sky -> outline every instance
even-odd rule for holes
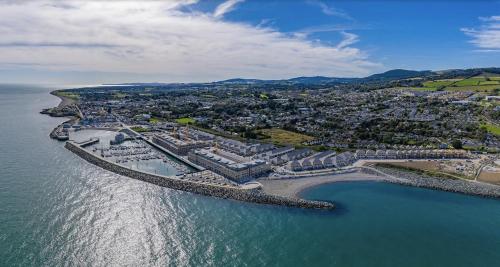
[[[396,68],[420,70],[439,70],[457,68],[500,67],[500,1],[428,1],[320,0],[167,0],[163,1],[101,0],[91,1],[31,0],[0,0],[0,83],[34,83],[87,84],[141,82],[208,82],[234,78],[281,79],[302,76],[362,77]]]

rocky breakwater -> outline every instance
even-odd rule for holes
[[[126,167],[113,163],[90,152],[71,141],[67,141],[65,146],[66,148],[87,161],[109,171],[125,176],[147,182],[164,187],[203,195],[236,200],[254,203],[277,205],[310,209],[325,209],[329,210],[335,207],[333,203],[320,201],[315,201],[296,198],[292,198],[275,195],[266,194],[261,189],[244,189],[237,187],[221,186],[185,180],[182,180],[176,177],[168,177],[130,169]]]
[[[478,196],[496,198],[500,198],[500,186],[473,181],[468,181],[459,179],[443,178],[432,177],[427,175],[414,173],[397,169],[377,166],[376,169],[386,174],[399,178],[400,179],[389,179],[386,181],[406,185],[440,190]]]

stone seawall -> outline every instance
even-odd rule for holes
[[[417,174],[410,172],[396,169],[381,167],[376,167],[376,169],[390,176],[400,178],[398,179],[389,179],[386,181],[393,183],[409,186],[419,187],[438,190],[477,196],[500,199],[500,186],[473,181],[466,181],[461,179],[441,178],[433,177],[423,174]]]
[[[302,199],[285,197],[267,194],[257,189],[250,190],[244,189],[234,188],[205,184],[180,179],[173,177],[162,176],[133,170],[113,163],[102,158],[82,148],[78,145],[68,140],[65,146],[66,148],[87,161],[109,171],[125,176],[154,184],[160,186],[169,188],[208,196],[212,196],[222,198],[262,204],[267,204],[312,209],[333,209],[335,204],[328,202],[314,201]]]

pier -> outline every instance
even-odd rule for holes
[[[79,145],[83,148],[89,146],[93,145],[94,144],[99,143],[99,138],[90,138],[89,140],[77,143]]]

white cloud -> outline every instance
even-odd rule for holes
[[[343,11],[332,6],[330,6],[320,1],[309,1],[310,4],[316,5],[320,7],[322,12],[326,15],[330,16],[334,16],[349,20],[353,20],[353,19],[350,15]]]
[[[0,1],[0,68],[11,68],[15,65],[43,70],[66,71],[119,72],[149,75],[156,74],[161,75],[163,81],[208,81],[236,77],[244,77],[272,79],[306,75],[351,76],[362,76],[377,70],[382,66],[369,61],[365,52],[351,46],[358,38],[355,34],[344,33],[344,40],[337,45],[328,45],[287,34],[265,27],[257,27],[247,24],[223,21],[220,17],[232,7],[226,8],[218,18],[211,13],[191,12],[183,11],[182,7],[194,3],[188,0],[168,1],[65,1],[63,6],[60,1],[41,1],[5,2]]]
[[[478,29],[474,28],[463,28],[460,30],[473,39],[470,42],[476,46],[480,52],[491,52],[500,51],[500,16],[492,16],[490,17],[481,17],[480,19],[484,24],[479,27]]]
[[[217,6],[213,14],[214,17],[219,18],[223,16],[225,14],[230,12],[234,9],[237,4],[242,2],[245,0],[228,0]]]
[[[356,34],[348,33],[344,31],[341,32],[344,38],[337,46],[338,49],[340,49],[351,46],[353,44],[359,41],[359,39],[357,35]]]

